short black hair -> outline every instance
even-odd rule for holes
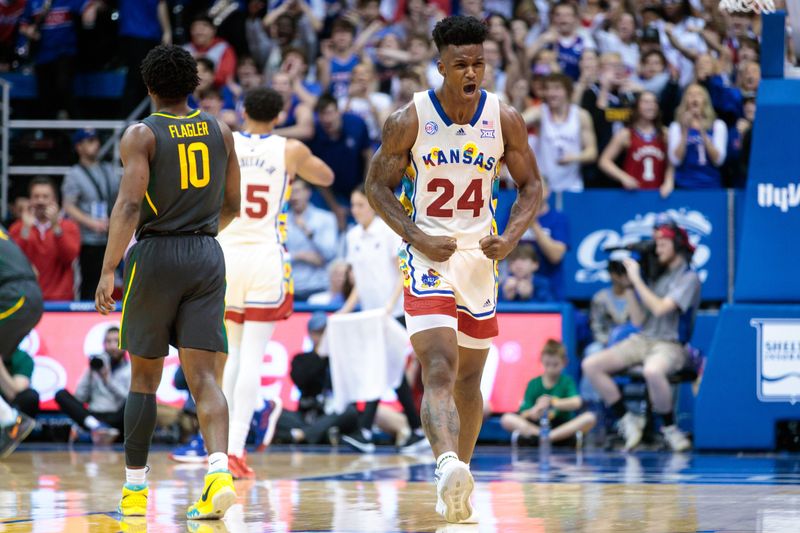
[[[247,114],[251,119],[260,122],[270,122],[276,118],[282,110],[284,104],[283,99],[279,93],[272,88],[261,87],[250,90],[246,94],[244,100],[244,107]]]
[[[159,45],[149,51],[141,65],[141,72],[144,83],[151,93],[166,101],[178,101],[184,99],[195,90],[199,83],[197,72],[197,63],[188,51],[178,46],[170,45]]]
[[[333,21],[331,28],[331,34],[338,32],[347,32],[353,35],[357,34],[356,33],[356,27],[349,20],[342,18],[338,18]]]
[[[336,98],[330,93],[325,93],[319,97],[313,110],[317,113],[324,111],[328,106],[333,105],[338,109],[338,102]]]
[[[213,20],[209,15],[205,13],[201,13],[192,19],[191,24],[193,24],[197,22],[201,22],[209,25],[216,30],[216,27]]]
[[[48,186],[52,189],[54,194],[57,196],[58,191],[55,182],[51,177],[47,176],[34,176],[29,182],[28,187],[29,195],[34,187],[38,185],[44,185]]]
[[[458,15],[444,18],[437,23],[433,31],[433,39],[440,53],[446,46],[457,46],[481,44],[487,39],[488,33],[488,28],[486,24],[474,17]]]
[[[215,72],[215,62],[207,57],[200,57],[195,59],[197,65],[203,65],[208,71]]]
[[[111,326],[106,330],[105,335],[106,336],[112,333],[118,333],[120,332],[120,328],[116,326]]]

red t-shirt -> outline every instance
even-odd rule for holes
[[[62,234],[58,238],[50,227],[32,227],[27,239],[21,238],[22,222],[18,220],[9,228],[9,234],[35,267],[38,273],[38,279],[42,292],[44,301],[73,300],[74,296],[73,286],[74,278],[73,264],[80,251],[80,235],[78,226],[73,221],[65,219],[61,221]]]
[[[622,168],[627,173],[636,179],[641,189],[657,189],[663,184],[666,168],[666,142],[663,135],[659,134],[645,135],[634,128],[629,128],[630,134],[630,145],[626,153]]]

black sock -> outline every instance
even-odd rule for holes
[[[671,426],[675,425],[674,414],[671,410],[669,413],[660,414],[661,418],[662,416],[663,426]]]
[[[129,392],[124,414],[125,440],[124,444],[127,467],[146,467],[152,437],[156,424],[157,407],[155,394],[149,394],[134,392]]]
[[[626,406],[623,398],[621,398],[609,406],[609,410],[610,409],[615,418],[619,419],[623,417],[627,412]]]

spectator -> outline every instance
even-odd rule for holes
[[[305,103],[311,107],[315,104],[317,99],[323,92],[321,87],[315,78],[309,76],[309,66],[308,59],[300,49],[294,48],[287,48],[283,54],[283,62],[281,63],[280,70],[288,74],[294,91],[300,98]]]
[[[677,70],[670,72],[667,68],[667,61],[663,53],[659,50],[653,50],[642,54],[638,75],[634,82],[645,90],[652,92],[658,97],[663,124],[671,123],[674,117],[674,111],[680,101],[681,89],[678,83]]]
[[[295,90],[289,74],[283,72],[279,72],[273,75],[271,87],[277,91],[282,97],[284,104],[283,112],[279,116],[277,126],[274,132],[275,134],[304,141],[310,140],[314,135],[314,120],[312,108],[302,100]]]
[[[9,202],[7,219],[1,224],[8,228],[16,221],[21,219],[23,214],[28,208],[30,202],[28,196],[20,195]]]
[[[335,259],[329,263],[327,268],[329,280],[329,286],[327,290],[322,292],[312,294],[308,299],[308,304],[320,306],[330,306],[338,308],[344,304],[352,289],[352,270],[347,262],[343,259]]]
[[[355,28],[348,20],[342,18],[335,21],[332,28],[330,41],[322,43],[322,57],[318,60],[317,69],[319,82],[324,89],[338,99],[347,96],[352,76],[352,71],[360,61],[359,56],[354,46]]]
[[[537,276],[547,279],[550,289],[555,301],[566,301],[563,261],[565,255],[570,246],[569,235],[569,223],[565,214],[550,208],[549,202],[550,190],[546,180],[542,180],[543,196],[539,214],[522,238],[522,242],[532,243],[537,255],[541,259]]]
[[[65,213],[79,225],[81,233],[80,266],[81,280],[79,298],[85,301],[93,301],[102,265],[108,234],[108,226],[111,209],[115,202],[119,186],[120,180],[112,165],[98,160],[100,142],[94,130],[79,130],[73,136],[73,141],[79,160],[65,176],[61,187]]]
[[[563,373],[567,360],[566,349],[562,343],[551,339],[546,342],[541,354],[541,359],[544,370],[542,375],[531,380],[528,384],[518,413],[506,413],[501,418],[501,426],[512,433],[512,444],[537,444],[540,433],[541,420],[547,417],[552,430],[549,435],[550,442],[575,446],[578,434],[587,433],[596,423],[595,415],[588,412],[575,415],[581,408],[583,403],[574,381],[570,376]]]
[[[357,223],[346,233],[347,261],[352,268],[354,287],[340,312],[349,313],[358,305],[362,311],[381,309],[405,326],[405,319],[401,296],[403,281],[398,262],[398,251],[402,243],[400,237],[379,218],[369,204],[364,189],[362,184],[352,194],[351,201],[353,216]],[[400,383],[395,391],[401,404],[411,432],[408,438],[400,446],[403,452],[415,452],[429,446],[421,426],[420,415],[414,403],[409,385],[403,373]],[[367,401],[359,420],[360,430],[343,435],[344,442],[361,452],[374,451],[371,429],[375,421],[380,399]]]
[[[313,153],[333,169],[336,179],[331,187],[320,190],[326,202],[337,218],[339,230],[345,230],[348,214],[347,206],[352,191],[364,180],[372,153],[371,144],[366,123],[359,117],[350,113],[342,113],[338,108],[336,100],[330,95],[322,95],[318,101],[315,109],[317,116],[314,136],[308,144]]]
[[[18,26],[25,8],[26,0],[4,0],[0,2],[0,72],[7,72],[11,67],[15,54],[15,49],[18,37]]]
[[[34,368],[34,360],[29,354],[17,348],[7,355],[3,354],[0,364],[0,395],[3,400],[19,411],[30,417],[35,418],[39,412],[39,393],[31,387],[31,380]]]
[[[615,53],[619,55],[628,73],[630,74],[636,71],[639,65],[640,59],[640,52],[639,45],[636,41],[636,22],[633,13],[624,12],[617,18],[611,31],[598,30],[594,35],[601,53]]]
[[[598,82],[590,86],[589,90],[584,92],[581,105],[591,116],[597,143],[597,152],[602,152],[610,141],[614,133],[622,129],[630,117],[638,88],[632,82],[618,53],[604,53],[599,59],[600,69]],[[599,174],[596,164],[584,169],[584,180],[593,187],[605,187],[618,185]]]
[[[721,188],[721,177],[720,168],[726,157],[728,133],[724,122],[716,118],[708,93],[703,87],[697,84],[691,84],[686,90],[679,106],[676,111],[676,121],[671,124],[668,133],[668,153],[670,161],[675,167],[675,187],[684,189]]]
[[[200,16],[195,18],[190,27],[191,42],[183,46],[194,58],[207,57],[215,67],[214,84],[218,87],[224,86],[234,77],[237,61],[233,47],[222,39],[216,36],[216,28],[212,20],[206,16]]]
[[[310,295],[327,289],[327,263],[335,257],[338,246],[336,219],[331,213],[316,207],[310,204],[311,190],[309,185],[301,179],[293,180],[293,187],[287,219],[287,237],[286,246],[292,258],[292,273],[294,281],[294,296],[296,300],[305,301]]]
[[[37,270],[44,301],[74,300],[74,275],[73,264],[80,252],[80,233],[77,225],[69,219],[63,219],[57,202],[55,185],[51,179],[46,177],[36,177],[31,180],[29,188],[30,203],[28,208],[21,218],[10,227],[10,234]]]
[[[691,0],[662,0],[665,21],[661,19],[656,25],[660,31],[661,45],[663,51],[670,64],[678,70],[680,87],[686,87],[693,79],[694,61],[699,54],[707,53],[708,47],[701,35],[706,23],[701,19],[692,16]]]
[[[319,444],[333,435],[332,429],[337,428],[336,433],[349,433],[357,428],[358,413],[354,405],[349,405],[343,414],[330,413],[326,411],[327,398],[332,395],[328,359],[320,356],[318,350],[325,330],[327,318],[324,312],[315,312],[308,321],[308,334],[313,346],[310,351],[297,355],[292,359],[290,375],[301,394],[296,413],[284,409],[278,420],[276,430],[276,438],[282,442]]]
[[[639,94],[635,103],[629,126],[616,133],[602,154],[599,163],[599,168],[607,175],[620,182],[624,188],[629,190],[644,189],[659,189],[663,197],[669,196],[674,186],[674,170],[666,155],[667,148],[666,143],[667,132],[661,123],[658,102],[654,94],[646,91]],[[623,151],[624,153],[622,168],[617,165],[616,161]]]
[[[670,448],[676,452],[686,451],[691,445],[676,424],[673,411],[672,390],[667,377],[685,366],[686,354],[683,344],[689,339],[700,297],[701,284],[698,275],[689,266],[694,249],[685,230],[671,221],[657,224],[654,233],[657,260],[662,272],[653,280],[643,280],[638,263],[630,258],[623,260],[629,282],[626,288],[626,297],[633,326],[641,327],[640,332],[584,360],[581,366],[584,373],[618,421],[618,430],[625,440],[625,450],[631,450],[639,444],[645,424],[644,417],[628,411],[619,389],[611,376],[635,365],[643,364],[643,373],[654,412],[662,417],[663,425],[661,430]]]
[[[92,441],[96,444],[109,444],[115,441],[123,429],[125,405],[131,383],[131,367],[124,350],[119,349],[119,328],[114,326],[106,330],[103,342],[103,353],[90,356],[89,367],[79,379],[74,395],[64,389],[57,392],[55,398],[60,408],[64,412],[82,429],[91,432]],[[77,436],[73,433],[72,440]]]
[[[545,103],[538,108],[531,108],[525,112],[526,124],[540,126],[536,149],[537,160],[543,176],[552,190],[558,192],[566,191],[579,192],[583,190],[584,186],[580,170],[580,165],[593,162],[597,157],[596,141],[592,126],[592,120],[588,112],[571,103],[572,89],[572,80],[564,74],[550,74],[545,81]]]
[[[570,77],[573,81],[577,81],[580,76],[579,60],[584,50],[588,48],[592,49],[596,48],[595,44],[589,36],[579,31],[579,15],[577,6],[572,2],[561,0],[552,7],[552,16],[551,27],[541,35],[528,49],[528,57],[533,58],[540,50],[547,48],[555,51],[558,63],[563,73]]]
[[[35,69],[38,97],[38,108],[42,118],[67,118],[73,111],[72,107],[73,81],[76,66],[78,17],[84,26],[93,26],[97,13],[98,3],[91,0],[28,0],[20,22],[20,32],[27,44],[23,48],[35,64]]]
[[[234,131],[238,130],[240,125],[238,117],[234,109],[230,108],[223,97],[221,92],[214,88],[210,88],[199,93],[198,109],[208,113],[226,124]]]
[[[590,306],[590,325],[593,336],[593,343],[586,348],[585,356],[601,350],[609,345],[609,340],[613,330],[618,327],[629,323],[630,319],[627,300],[625,293],[629,283],[622,259],[630,257],[630,254],[624,251],[616,251],[611,254],[608,264],[608,270],[611,286],[600,290],[593,295]]]
[[[161,43],[166,44],[172,44],[172,32],[169,14],[169,6],[167,0],[119,0],[119,49],[122,56],[122,60],[127,69],[125,86],[122,102],[121,117],[127,117],[147,96],[147,90],[141,78],[139,71],[139,66],[149,50]]]
[[[199,82],[194,92],[189,96],[188,101],[189,107],[195,109],[200,108],[201,95],[213,90],[217,90],[215,84],[214,64],[212,60],[206,57],[201,57],[196,60],[197,64],[197,71]],[[224,85],[219,93],[222,99],[222,109],[226,111],[235,111],[236,103],[234,94],[231,90],[228,85]]]
[[[535,274],[539,267],[539,259],[533,247],[529,244],[519,244],[509,255],[507,259],[509,273],[501,283],[500,292],[500,301],[550,302],[554,301],[547,278],[535,278]]]
[[[392,110],[392,100],[389,95],[377,91],[377,85],[373,66],[368,63],[361,63],[353,69],[348,95],[338,100],[338,107],[345,113],[351,113],[361,117],[367,126],[370,139],[375,147],[379,146],[382,127]]]

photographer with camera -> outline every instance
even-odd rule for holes
[[[654,230],[654,251],[642,253],[644,267],[638,262],[629,258],[623,260],[628,280],[625,293],[631,321],[641,331],[624,340],[584,360],[581,366],[584,373],[618,421],[619,434],[625,439],[625,450],[629,451],[640,443],[646,421],[644,417],[627,411],[622,395],[612,376],[629,368],[641,364],[654,412],[661,416],[663,422],[661,431],[670,448],[678,453],[691,447],[688,439],[678,428],[674,420],[672,391],[668,377],[683,368],[686,360],[685,344],[690,336],[700,298],[701,283],[697,273],[691,269],[690,262],[694,249],[685,230],[672,221],[657,224]]]
[[[74,395],[65,390],[61,390],[56,393],[55,398],[62,411],[68,415],[81,429],[90,431],[93,444],[109,444],[115,441],[123,428],[125,403],[129,392],[131,376],[131,367],[124,350],[119,349],[119,328],[114,326],[106,331],[104,339],[104,353],[90,357],[89,368],[80,378]],[[72,429],[71,441],[77,428]]]

